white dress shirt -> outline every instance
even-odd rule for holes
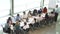
[[[45,18],[41,17],[38,17],[37,20],[39,22],[43,20]]]
[[[34,23],[34,18],[29,18],[28,23],[29,24],[34,24],[35,22]]]
[[[27,18],[27,16],[28,15],[24,14],[23,13],[22,18]]]
[[[22,20],[20,23],[20,27],[23,27],[24,26],[24,22]]]
[[[26,22],[26,19],[23,19],[24,22]]]
[[[49,16],[52,17],[56,16],[54,15],[56,14],[51,14],[50,12]]]
[[[11,25],[10,28],[12,31],[14,29],[13,25]]]
[[[29,28],[30,28],[28,24],[24,26],[23,29],[25,29],[25,30]]]

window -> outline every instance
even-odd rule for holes
[[[9,14],[10,8],[10,0],[0,0],[0,17],[7,16]]]
[[[47,7],[48,9],[49,1],[50,0],[44,0],[44,7]]]
[[[9,16],[8,17],[10,10],[10,0],[0,0],[0,27],[2,23],[2,25],[6,23],[6,21]],[[0,29],[1,31],[1,27]]]
[[[50,9],[54,9],[56,6],[56,0],[49,0],[49,2],[48,6]]]
[[[38,7],[40,7],[40,0],[14,0],[14,13],[22,11],[33,8]]]

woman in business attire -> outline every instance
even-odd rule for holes
[[[47,9],[48,8],[44,7],[42,12],[45,13],[47,13]]]
[[[9,17],[6,24],[5,23],[5,28],[4,26],[3,31],[5,31],[5,32],[10,34],[11,29],[10,28],[11,24],[12,26],[12,21],[11,17]]]

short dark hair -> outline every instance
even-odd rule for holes
[[[58,6],[59,5],[56,5],[56,9]]]
[[[25,25],[28,23],[24,22]]]
[[[16,15],[19,16],[19,14]]]
[[[52,10],[51,14],[55,13],[53,12]]]
[[[11,22],[12,20],[10,16],[7,21],[8,24],[10,20]]]
[[[25,10],[23,13],[25,14]]]

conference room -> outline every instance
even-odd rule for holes
[[[60,16],[60,9],[59,11],[60,7],[60,2],[59,4],[60,1],[58,0],[24,0],[26,1],[22,0],[0,0],[0,8],[1,6],[0,11],[0,34],[59,34],[60,32],[59,26],[60,24],[60,20],[59,22]]]

